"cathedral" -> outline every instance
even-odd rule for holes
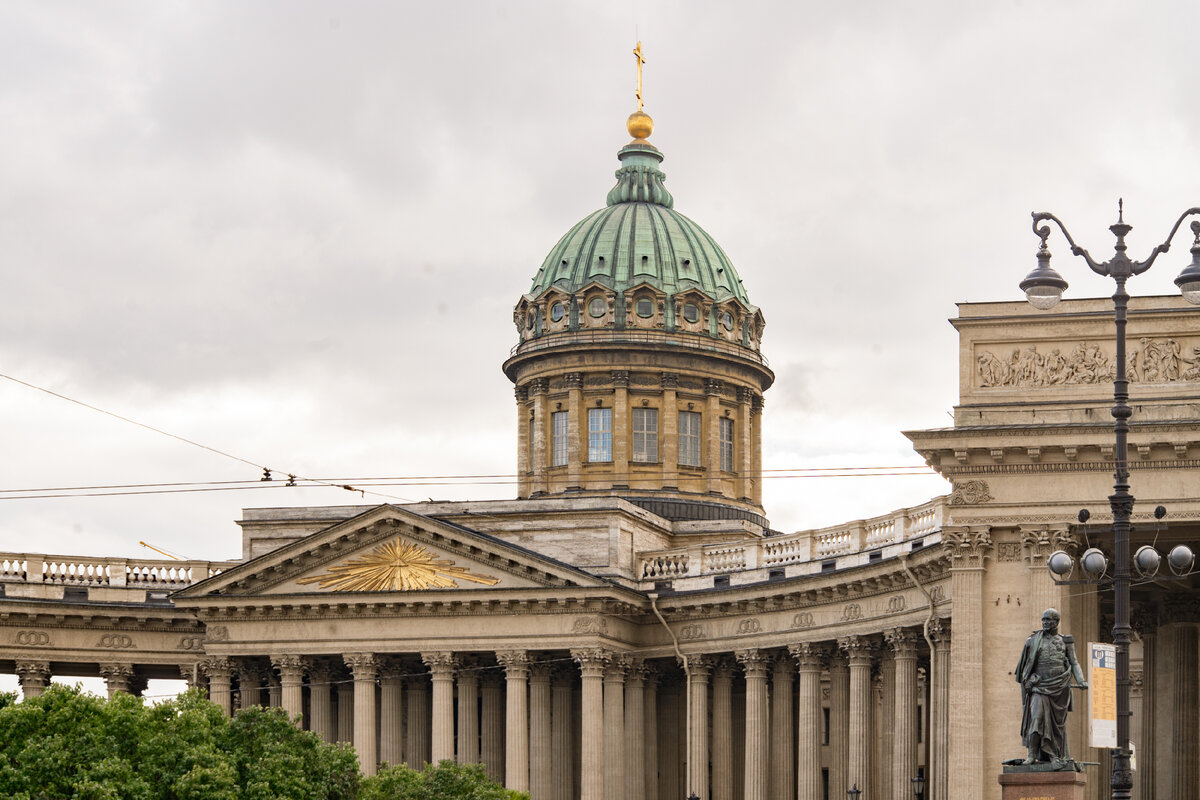
[[[517,498],[488,501],[244,509],[241,560],[217,563],[0,552],[0,671],[17,675],[26,698],[40,694],[52,675],[104,677],[110,692],[140,692],[149,678],[184,678],[229,714],[252,705],[278,706],[324,740],[352,743],[366,775],[383,763],[480,762],[493,778],[538,800],[838,800],[857,790],[865,800],[903,800],[1000,799],[1000,762],[1020,755],[1021,692],[1013,674],[1023,643],[1048,607],[1058,608],[1083,660],[1087,642],[1111,641],[1112,591],[1055,580],[1045,565],[1050,552],[1104,548],[1113,455],[1109,410],[1115,352],[1108,299],[1073,299],[1046,313],[1017,302],[961,303],[958,315],[960,386],[952,427],[906,432],[916,451],[953,486],[950,494],[882,516],[791,534],[772,529],[761,492],[764,398],[775,377],[764,354],[765,317],[729,257],[704,229],[674,208],[648,114],[633,113],[607,202],[563,234],[514,304],[515,345],[501,367],[515,387]],[[1200,312],[1177,297],[1136,298],[1129,315],[1135,544],[1200,543]],[[1145,580],[1134,585],[1133,734],[1137,760],[1135,798],[1200,798],[1200,604],[1195,580]],[[1068,732],[1071,753],[1088,767],[1088,798],[1107,796],[1109,755],[1090,746],[1087,697],[1078,693]]]

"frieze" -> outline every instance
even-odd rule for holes
[[[1069,385],[1104,384],[1113,381],[1116,371],[1114,360],[1095,343],[1083,341],[1064,354],[1067,344],[1052,348],[1049,353],[1038,352],[1037,346],[1014,349],[1008,358],[1001,358],[988,349],[976,356],[976,373],[981,388],[1042,388]],[[1129,381],[1139,383],[1168,383],[1200,380],[1200,345],[1185,345],[1175,338],[1156,339],[1143,337],[1136,343],[1132,343],[1127,353],[1126,370]]]
[[[575,620],[572,627],[572,633],[593,634],[606,634],[608,631],[608,624],[606,619],[602,617],[592,617],[581,617]]]
[[[813,626],[814,622],[814,618],[812,612],[799,612],[794,615],[792,622],[792,628],[805,628]]]
[[[743,635],[757,633],[761,631],[761,622],[756,618],[751,617],[740,621],[737,630],[737,635]]]
[[[969,480],[960,483],[956,482],[952,484],[953,488],[949,501],[951,505],[972,505],[986,503],[994,499],[990,492],[988,482],[981,480]]]
[[[135,645],[132,638],[125,634],[112,633],[102,635],[99,639],[96,646],[109,649],[134,649]]]
[[[707,632],[703,625],[692,623],[681,627],[679,635],[680,640],[689,641],[707,638]]]
[[[857,620],[862,618],[862,613],[861,606],[856,603],[845,604],[843,608],[842,620],[845,621]]]
[[[996,549],[998,562],[1020,562],[1022,546],[1021,542],[1002,542],[997,544]]]
[[[897,613],[903,611],[907,605],[903,595],[896,595],[888,599],[888,613]]]
[[[935,585],[930,590],[930,597],[933,603],[936,604],[945,601],[945,595],[944,588],[940,585]]]
[[[51,639],[49,634],[43,631],[29,630],[21,630],[16,632],[14,639],[14,643],[21,646],[42,647],[51,645]]]
[[[204,651],[204,646],[205,638],[201,636],[183,636],[175,648],[179,650],[190,651]]]
[[[206,634],[206,638],[212,642],[224,642],[230,640],[230,635],[227,627],[222,625],[212,625],[207,627]]]

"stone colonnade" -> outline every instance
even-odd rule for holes
[[[910,777],[940,765],[928,734],[930,716],[945,708],[945,681],[927,682],[929,652],[918,629],[895,629],[882,636],[859,636],[773,648],[688,654],[682,671],[673,658],[648,661],[601,647],[551,652],[515,650],[490,653],[429,652],[405,655],[355,652],[332,657],[279,654],[256,658],[209,658],[201,663],[211,699],[227,713],[253,705],[279,706],[327,741],[352,742],[368,775],[381,763],[420,765],[444,759],[483,764],[489,776],[538,800],[675,800],[694,792],[704,800],[819,800],[857,785],[867,797],[906,800],[911,796]],[[27,691],[36,691],[36,670],[28,672]]]

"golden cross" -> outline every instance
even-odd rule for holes
[[[639,111],[643,111],[644,105],[642,91],[642,65],[646,63],[642,50],[640,40],[633,52],[637,61],[637,88],[636,95],[639,106]]]

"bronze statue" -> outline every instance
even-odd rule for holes
[[[1042,616],[1042,629],[1031,634],[1025,642],[1015,674],[1022,688],[1023,713],[1021,727],[1022,742],[1029,752],[1024,764],[1050,764],[1053,769],[1072,769],[1075,765],[1069,754],[1066,732],[1067,713],[1072,709],[1071,688],[1088,689],[1074,652],[1073,638],[1057,633],[1061,615],[1054,609],[1047,609]]]

